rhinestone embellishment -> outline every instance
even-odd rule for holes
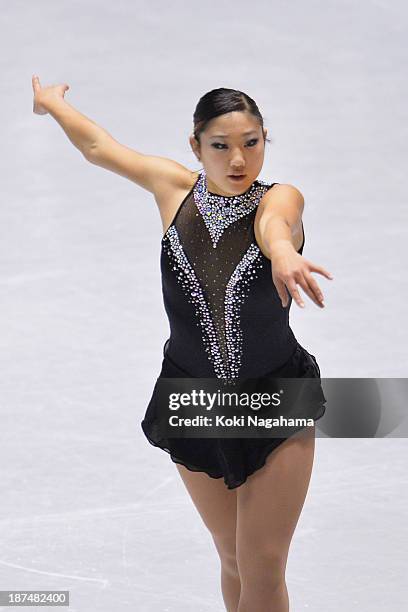
[[[209,359],[212,363],[217,378],[233,379],[238,377],[242,359],[242,331],[240,327],[240,307],[249,290],[251,280],[256,277],[256,270],[262,266],[261,253],[258,247],[252,243],[234,270],[227,284],[224,301],[224,315],[225,335],[224,342],[220,342],[218,332],[199,281],[181,245],[176,227],[171,226],[163,243],[163,247],[171,259],[177,279],[188,299],[195,307],[196,313],[201,327],[203,343]],[[224,358],[221,348],[225,343],[227,348],[227,354]]]
[[[240,326],[240,307],[249,291],[251,280],[257,276],[257,270],[262,267],[261,252],[257,246],[252,243],[236,267],[227,285],[224,303],[225,311],[225,330],[228,352],[228,364],[229,374],[228,378],[237,378],[241,364],[242,358],[242,343],[243,337],[242,330]]]
[[[207,183],[205,170],[202,170],[194,189],[194,200],[199,211],[210,234],[214,249],[226,228],[243,216],[249,214],[258,204],[261,198],[267,190],[268,185],[265,181],[259,180],[253,183],[246,193],[235,196],[221,196],[209,193],[207,189]]]
[[[189,254],[194,242],[194,236],[189,233],[185,247],[176,224],[172,224],[163,237],[162,248],[166,253],[177,282],[189,302],[193,305],[196,318],[196,324],[200,329],[204,349],[211,364],[216,377],[232,383],[237,379],[242,365],[244,336],[241,324],[241,309],[254,280],[265,263],[265,259],[255,241],[249,242],[237,261],[229,260],[230,247],[223,251],[226,244],[220,241],[226,228],[254,210],[265,192],[270,188],[269,183],[257,180],[245,194],[225,197],[208,193],[204,170],[200,175],[193,192],[194,197],[191,201],[192,212],[204,220],[203,226],[200,220],[201,239],[204,243],[202,250],[192,249],[192,259]],[[194,232],[194,225],[185,225],[184,219],[180,225],[185,231]],[[222,274],[224,256],[229,271],[226,275]],[[211,246],[215,249],[219,244],[220,250],[212,251]],[[209,248],[215,257],[210,256]]]
[[[214,323],[200,283],[188,259],[180,242],[178,233],[175,226],[171,226],[168,231],[163,242],[163,247],[173,262],[173,269],[177,274],[177,279],[188,298],[188,302],[194,305],[201,329],[204,346],[209,358],[213,365],[217,378],[228,378],[221,352]]]

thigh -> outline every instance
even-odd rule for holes
[[[281,561],[285,564],[291,539],[304,503],[310,479],[313,464],[315,441],[315,425],[296,433],[270,453],[264,466],[251,475],[237,490],[237,558],[242,568],[247,564],[254,567],[256,558],[260,561],[270,558]]]
[[[235,554],[236,526],[237,498],[236,491],[228,489],[222,478],[216,479],[209,476],[204,472],[194,472],[179,464],[175,464],[192,500],[204,523],[212,535],[219,552]]]

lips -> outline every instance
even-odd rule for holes
[[[231,180],[235,182],[241,181],[247,176],[245,175],[229,175],[230,180]]]

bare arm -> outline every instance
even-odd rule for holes
[[[288,301],[287,289],[299,306],[305,307],[297,287],[298,283],[314,303],[323,308],[325,303],[322,291],[310,272],[316,272],[330,279],[333,278],[330,272],[308,260],[303,256],[296,252],[293,242],[293,238],[301,226],[304,207],[304,201],[303,196],[297,188],[291,185],[278,185],[277,187],[266,192],[261,203],[261,214],[259,222],[261,238],[271,262],[272,278],[283,306],[287,307]]]
[[[193,172],[181,164],[173,160],[163,157],[143,154],[120,143],[106,132],[91,148],[87,156],[90,162],[116,173],[134,182],[155,195],[157,201],[159,202],[165,197],[169,187],[184,189],[190,188],[192,182]]]
[[[86,159],[87,158],[96,142],[102,137],[104,130],[90,119],[82,114],[62,98],[56,97],[48,100],[46,106],[48,113],[59,123],[74,146],[79,149]]]
[[[302,216],[304,208],[304,201],[303,196],[299,190],[293,186],[285,184],[286,185],[277,185],[265,194],[260,205],[260,211],[259,226],[262,243],[269,259],[272,259],[275,253],[282,247],[294,248],[294,238],[301,232],[302,222]]]
[[[177,162],[167,158],[143,154],[117,142],[107,131],[77,110],[64,99],[64,94],[70,88],[67,84],[45,87],[41,87],[38,77],[34,75],[32,80],[34,95],[33,111],[37,114],[50,114],[61,126],[70,140],[81,152],[87,160],[131,180],[155,195],[158,200],[169,186],[182,189],[191,184],[193,172]]]

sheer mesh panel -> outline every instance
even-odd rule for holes
[[[201,214],[195,205],[194,198],[190,197],[178,214],[174,224],[177,231],[186,256],[194,270],[202,289],[216,329],[218,341],[224,363],[228,363],[225,310],[224,304],[227,285],[234,271],[251,244],[251,225],[254,219],[256,209],[232,223],[224,230],[215,249],[209,237],[209,232]]]

